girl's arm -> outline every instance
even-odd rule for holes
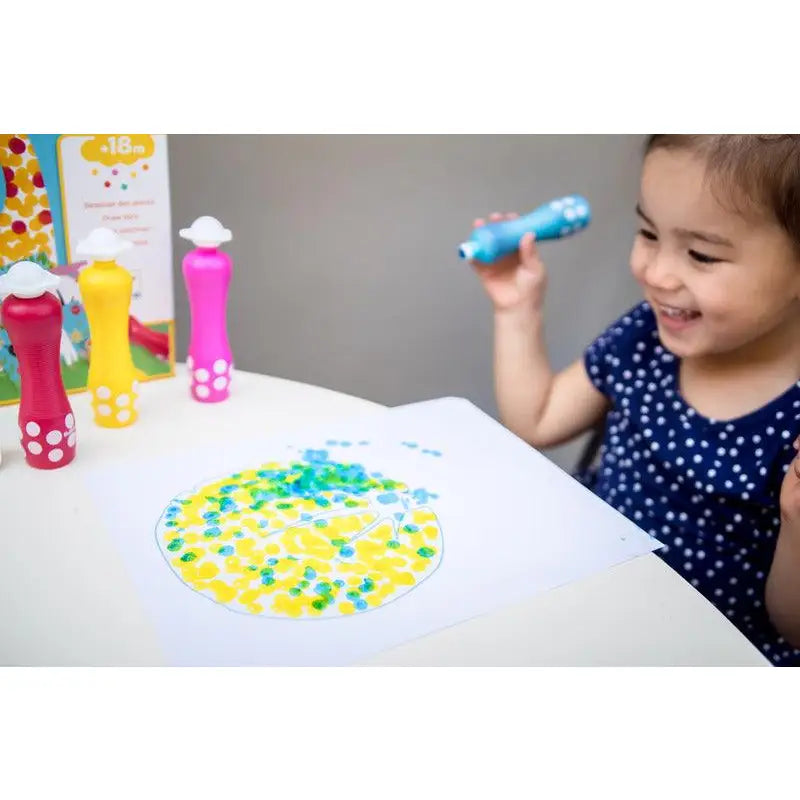
[[[782,486],[780,498],[781,512],[781,526],[774,557],[766,585],[766,607],[774,626],[789,643],[796,647],[800,647],[800,464],[797,456],[787,471]],[[796,450],[800,442],[800,437],[795,443]]]
[[[527,310],[520,313],[495,313],[495,388],[501,419],[510,430],[535,447],[544,449],[565,443],[595,426],[606,414],[610,404],[608,399],[596,389],[589,379],[582,359],[578,359],[561,372],[553,373],[545,346],[542,316],[537,310]]]
[[[549,362],[544,339],[542,312],[547,280],[546,271],[531,234],[527,234],[521,239],[518,253],[511,254],[490,265],[473,264],[494,307],[495,332],[494,365],[496,395],[502,421],[511,431],[534,446],[543,449],[566,442],[593,427],[607,411],[610,402],[592,385],[581,360],[555,375]],[[490,216],[491,222],[517,215],[495,213]],[[474,222],[476,227],[484,225],[483,219]]]

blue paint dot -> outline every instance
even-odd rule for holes
[[[269,526],[269,521],[267,520],[263,520],[263,519],[259,521],[258,526],[261,528],[265,528]]]
[[[366,602],[362,599],[358,599],[354,601],[354,605],[357,610],[363,610],[367,609],[368,606]]]
[[[301,520],[306,521],[313,519],[312,515],[307,513],[303,513],[302,515],[301,513]]]
[[[314,569],[310,567],[306,567],[304,573],[304,577],[307,581],[316,578],[317,574]]]
[[[345,581],[341,579],[337,579],[333,582],[337,587],[341,588],[345,586]]]
[[[224,556],[229,556],[234,554],[234,547],[230,545],[224,545],[219,549],[218,553]]]
[[[329,440],[324,443],[328,446],[337,446],[337,441],[333,440]]]
[[[436,450],[432,450],[431,453],[434,457],[441,457],[442,455],[442,453],[440,451]]]
[[[394,492],[388,492],[390,493],[385,493],[378,496],[377,499],[380,503],[385,504],[389,504],[393,503],[398,502],[399,498]]]
[[[317,528],[324,528],[328,527],[329,524],[327,520],[323,519],[319,519],[314,521],[314,526]]]
[[[340,556],[347,558],[352,556],[355,552],[354,548],[348,545],[343,547],[339,551]]]
[[[272,557],[267,560],[268,565],[274,566],[278,563],[279,559]]]
[[[261,578],[261,583],[266,586],[271,585],[275,583],[275,578],[270,575],[263,575]]]
[[[215,526],[214,527],[210,527],[205,530],[203,536],[210,538],[215,538],[221,536],[221,529]]]
[[[234,534],[234,538],[241,539],[245,537],[245,536],[244,532],[240,531],[239,531]]]
[[[232,499],[228,498],[224,498],[220,504],[220,509],[222,513],[227,513],[236,509],[237,508],[236,504]]]
[[[397,512],[394,514],[394,518],[398,520],[402,520],[404,518],[405,514],[401,512]]]

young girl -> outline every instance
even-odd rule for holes
[[[800,425],[800,136],[654,135],[647,141],[637,213],[639,226],[629,262],[645,300],[623,316],[590,345],[583,356],[557,375],[552,371],[545,348],[542,318],[546,273],[531,235],[522,238],[518,254],[491,265],[474,265],[495,309],[495,391],[505,426],[539,449],[564,443],[606,420],[598,467],[580,478],[599,496],[665,544],[658,554],[730,619],[775,665],[800,665],[800,466],[794,459]],[[492,221],[513,215],[491,214]]]

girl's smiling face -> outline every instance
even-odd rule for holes
[[[704,160],[687,150],[656,149],[646,156],[643,168],[640,199],[637,209],[640,225],[630,257],[631,269],[655,313],[662,344],[680,358],[744,353],[764,340],[796,325],[800,308],[800,260],[783,228],[765,215],[746,217],[720,203],[708,178]]]

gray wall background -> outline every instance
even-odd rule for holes
[[[238,368],[316,384],[392,406],[451,394],[466,397],[494,417],[491,308],[476,277],[457,257],[457,244],[467,236],[474,218],[495,210],[527,211],[559,195],[576,192],[586,195],[593,207],[593,224],[587,231],[566,241],[541,245],[550,280],[545,320],[553,366],[566,366],[616,316],[640,298],[626,264],[635,226],[633,208],[637,197],[642,135],[452,136],[357,136],[171,135],[169,141],[173,226],[177,231],[204,213],[218,217],[235,235],[227,250],[234,259],[235,274],[229,302],[230,337]],[[178,357],[184,358],[188,334],[188,309],[179,266],[188,245],[175,237],[175,265]],[[583,443],[579,442],[548,453],[557,464],[570,469]]]

